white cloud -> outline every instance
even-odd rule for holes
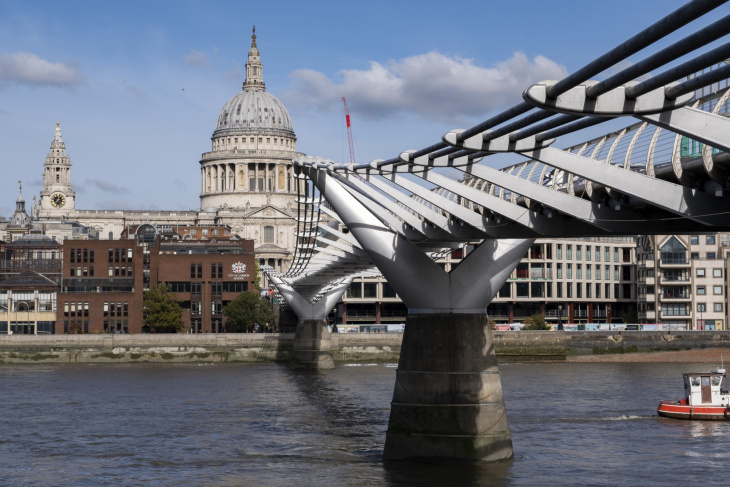
[[[153,99],[146,91],[136,86],[129,84],[125,84],[124,90],[138,101],[144,103],[152,103]]]
[[[94,186],[99,189],[106,192],[119,193],[129,193],[129,189],[119,186],[104,180],[94,179],[89,179],[85,182],[87,186]]]
[[[451,121],[464,117],[479,115],[520,102],[522,92],[533,83],[547,79],[561,79],[567,75],[566,68],[542,56],[537,56],[530,61],[524,53],[517,52],[508,60],[497,63],[495,67],[488,68],[475,65],[473,60],[457,57],[449,57],[436,52],[429,52],[389,63],[385,65],[371,61],[369,70],[344,70],[337,73],[342,82],[337,83],[322,73],[312,70],[299,70],[291,74],[293,90],[281,96],[287,106],[305,109],[312,108],[323,111],[338,109],[343,96],[347,98],[348,105],[360,115],[375,118],[391,117],[396,114],[408,114]]]
[[[185,56],[184,61],[187,65],[193,66],[210,67],[210,62],[205,52],[198,51],[193,49],[189,55]]]
[[[84,80],[75,62],[59,63],[53,63],[43,59],[32,53],[24,51],[11,54],[0,54],[0,81],[14,82],[40,86],[48,85],[53,86],[68,86],[80,84]]]

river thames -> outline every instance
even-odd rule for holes
[[[682,393],[681,372],[711,369],[710,364],[605,364],[555,363],[551,364],[503,364],[500,369],[515,453],[513,461],[481,466],[452,466],[384,463],[381,459],[396,369],[394,364],[339,364],[335,370],[318,373],[293,371],[282,365],[267,364],[161,365],[4,365],[0,367],[0,486],[110,485],[291,486],[360,486],[417,485],[421,486],[650,485],[726,485],[730,451],[730,422],[689,422],[657,417],[656,408],[659,399],[677,399]]]

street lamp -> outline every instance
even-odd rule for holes
[[[558,330],[563,330],[562,319],[562,309],[563,309],[562,305],[559,305],[558,308],[559,313],[558,314]]]

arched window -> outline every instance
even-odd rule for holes
[[[675,237],[671,237],[661,248],[661,260],[663,264],[686,264],[686,247]]]
[[[264,229],[264,243],[274,243],[274,227],[272,226],[265,226]]]

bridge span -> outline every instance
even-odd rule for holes
[[[339,164],[316,156],[294,159],[300,191],[297,257],[285,275],[263,269],[298,315],[299,367],[332,367],[323,319],[355,274],[381,273],[409,308],[384,451],[385,459],[458,462],[503,460],[514,455],[486,307],[536,238],[730,231],[730,121],[728,114],[730,41],[710,48],[730,35],[730,15],[722,16],[722,1],[695,0],[676,10],[562,80],[545,80],[526,87],[522,102],[470,128],[450,131],[430,146],[366,164]],[[564,149],[554,148],[556,139],[620,117],[631,119],[624,128]],[[457,268],[448,273],[433,261],[438,255],[467,244],[477,246]],[[518,153],[525,161],[499,169],[494,168],[501,153]],[[669,35],[671,45],[625,64],[627,58],[646,51]],[[704,15],[712,23],[679,36],[676,31]],[[595,79],[612,67],[616,73]]]

